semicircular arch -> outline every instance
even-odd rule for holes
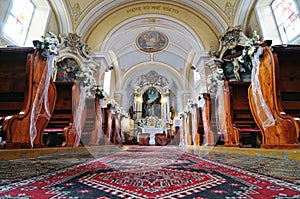
[[[92,49],[98,49],[111,30],[117,25],[130,18],[144,14],[159,14],[172,17],[183,22],[188,26],[193,28],[194,31],[202,41],[206,41],[207,46],[204,47],[207,49],[212,45],[218,45],[218,35],[221,35],[228,26],[223,18],[215,11],[209,7],[209,5],[204,2],[193,2],[185,3],[177,1],[169,1],[166,3],[160,1],[144,2],[137,2],[125,1],[112,4],[106,4],[105,7],[99,3],[90,10],[80,22],[76,29],[76,32],[84,37],[91,46]],[[135,7],[141,9],[141,11],[134,11]],[[149,5],[150,9],[143,9]],[[107,7],[111,7],[108,12]],[[156,8],[156,11],[150,8]],[[123,16],[125,17],[118,17]]]
[[[159,63],[147,62],[146,63],[142,63],[138,65],[131,67],[122,77],[116,85],[116,90],[121,90],[127,87],[130,82],[129,80],[134,79],[152,70],[154,70],[157,72],[163,72],[163,73],[168,80],[172,80],[175,82],[179,89],[184,89],[184,85],[181,83],[184,82],[184,78],[178,71],[171,67],[163,63]]]

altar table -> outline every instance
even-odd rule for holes
[[[149,133],[150,135],[149,145],[155,145],[155,134],[159,133],[168,132],[163,128],[147,127],[146,128],[142,128],[142,133]],[[137,137],[137,141],[139,142],[139,134]]]

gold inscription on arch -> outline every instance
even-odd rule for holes
[[[128,9],[127,12],[128,13],[140,12],[143,11],[150,10],[170,12],[177,14],[179,14],[179,10],[173,8],[168,6],[152,6],[148,5],[150,6],[138,6]]]

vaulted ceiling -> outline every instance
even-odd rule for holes
[[[171,81],[176,82],[176,87],[182,90],[199,89],[205,91],[206,87],[205,78],[205,64],[209,59],[208,51],[211,48],[217,49],[219,45],[219,36],[223,34],[228,28],[238,25],[246,26],[245,22],[254,3],[252,0],[230,0],[226,1],[220,0],[152,0],[150,1],[140,0],[54,0],[51,3],[54,8],[54,14],[52,17],[52,24],[56,24],[59,33],[75,32],[83,38],[89,46],[90,50],[95,57],[105,57],[107,65],[114,65],[114,77],[115,81],[114,88],[117,90],[121,90],[128,86],[128,84],[141,75],[153,70],[166,77]],[[141,34],[147,31],[156,31],[166,36],[167,40],[165,48],[157,52],[146,52],[140,49],[137,44],[137,40]],[[194,82],[193,78],[198,75],[200,83]],[[197,70],[193,71],[189,70],[193,65]],[[193,75],[194,72],[198,73]]]

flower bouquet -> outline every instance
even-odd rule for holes
[[[43,52],[43,56],[46,57],[48,57],[50,55],[57,55],[58,53],[58,48],[57,48],[60,42],[59,41],[59,40],[55,34],[51,32],[48,32],[49,37],[41,36],[42,40],[43,41],[35,40],[33,42],[34,47],[35,47],[40,50],[44,50]]]
[[[103,88],[102,88],[98,85],[97,84],[95,91],[95,97],[100,99],[104,99],[106,95],[106,94]]]

